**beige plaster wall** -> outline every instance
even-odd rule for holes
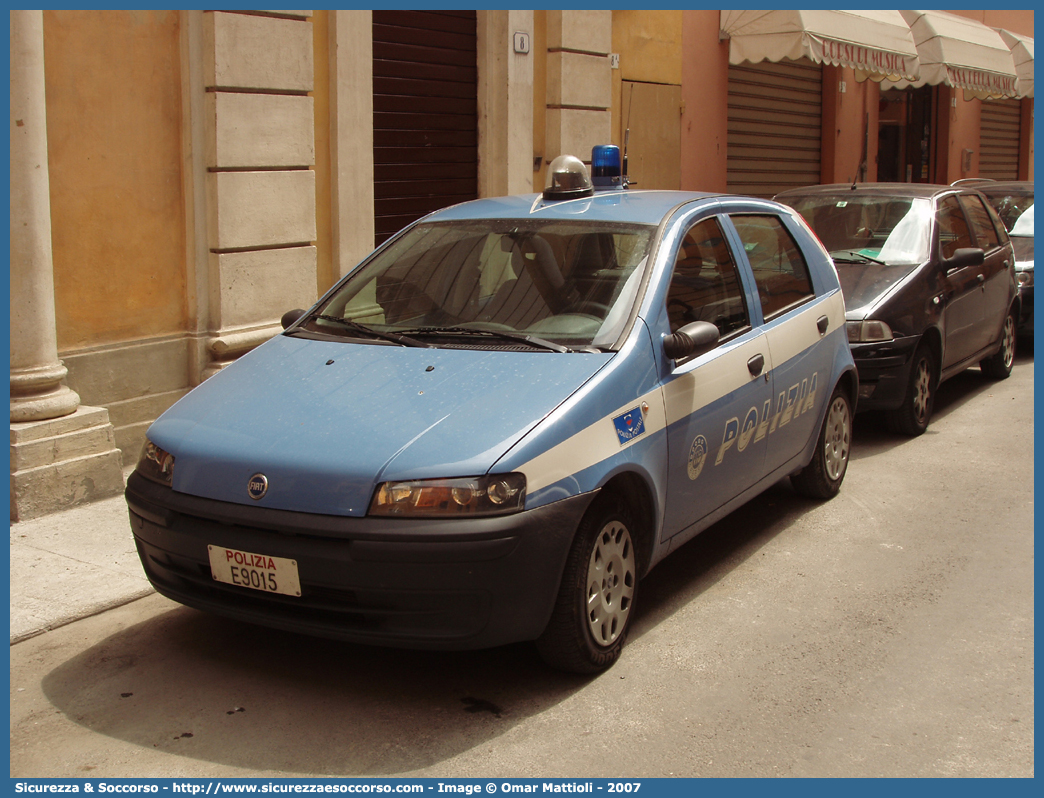
[[[318,295],[322,295],[338,278],[333,265],[332,250],[331,188],[330,83],[329,10],[316,10],[313,15],[314,89],[310,94],[314,102],[314,128],[316,199],[316,238],[315,242],[317,258],[316,274]]]
[[[59,351],[181,331],[187,324],[185,207],[181,170],[181,87],[178,13],[171,11],[61,11],[44,11],[46,87],[57,337]]]

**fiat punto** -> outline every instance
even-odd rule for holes
[[[619,171],[619,150],[606,146],[593,153],[595,178],[576,157],[555,159],[543,194],[479,200],[438,211],[407,227],[373,253],[309,309],[284,315],[284,331],[201,384],[155,421],[126,491],[134,537],[146,575],[159,592],[188,606],[285,630],[399,647],[466,649],[533,640],[548,663],[575,672],[597,672],[616,661],[637,607],[641,579],[672,551],[782,478],[817,500],[837,494],[848,466],[858,382],[845,327],[845,307],[834,265],[797,213],[772,201],[717,194],[629,190]]]

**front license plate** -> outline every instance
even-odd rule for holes
[[[246,552],[209,544],[208,551],[213,580],[266,592],[295,596],[301,596],[300,582],[296,560]]]

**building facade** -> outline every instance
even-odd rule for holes
[[[541,190],[549,161],[562,152],[588,159],[595,143],[626,144],[629,172],[637,187],[741,192],[767,196],[794,184],[877,179],[943,182],[974,176],[1033,179],[1032,11],[960,11],[925,20],[901,11],[855,25],[841,13],[766,19],[762,12],[591,10],[553,11],[63,11],[11,11],[11,520],[41,515],[122,491],[122,468],[135,463],[149,423],[194,386],[279,331],[283,311],[308,306],[394,231],[431,210],[468,199]],[[924,41],[947,38],[980,46],[982,63],[929,51]]]

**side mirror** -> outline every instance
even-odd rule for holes
[[[670,358],[676,360],[705,353],[716,346],[720,337],[720,332],[714,324],[704,321],[696,321],[682,327],[676,332],[663,338],[664,353]]]
[[[941,261],[941,266],[947,271],[974,266],[982,265],[984,262],[984,251],[980,248],[960,248],[955,251],[954,255]]]
[[[307,311],[300,309],[295,309],[285,312],[281,318],[281,325],[284,330],[299,320]]]

